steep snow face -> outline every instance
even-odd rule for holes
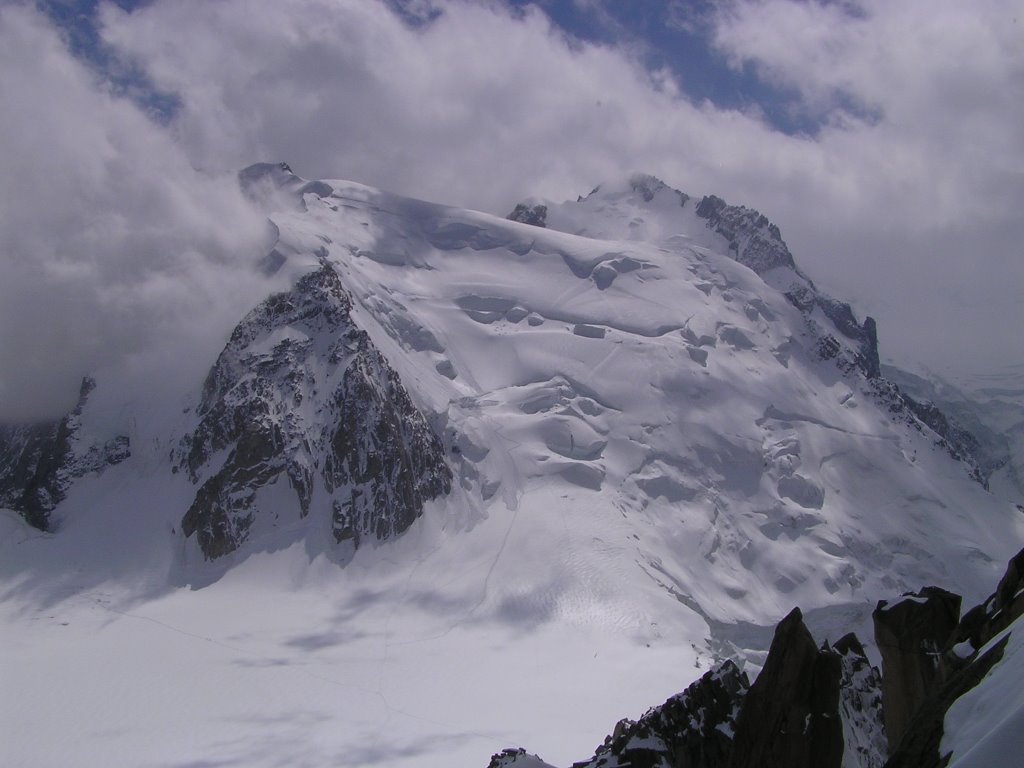
[[[581,548],[576,532],[565,533],[557,512],[578,503],[590,509],[588,533],[601,542],[568,559],[583,572],[562,574],[559,587],[577,595],[589,570],[638,572],[716,627],[742,621],[764,625],[794,603],[823,612],[863,608],[876,596],[928,582],[948,583],[963,567],[968,585],[985,584],[1022,535],[1019,514],[968,480],[966,470],[935,445],[937,437],[886,396],[891,392],[855,364],[860,348],[819,311],[806,312],[720,249],[722,236],[709,228],[680,192],[634,181],[602,188],[580,202],[548,207],[547,229],[398,198],[361,186],[329,180],[330,196],[305,195],[306,210],[273,216],[281,231],[280,251],[295,259],[319,249],[353,292],[361,321],[421,402],[448,424],[458,482],[483,516],[546,509],[534,523],[537,552],[554,540],[566,543],[549,551],[552,563]],[[544,583],[534,573],[513,578],[536,590]]]
[[[207,417],[200,381],[187,403],[157,403],[138,419],[149,431],[131,435],[132,457],[72,485],[58,508],[60,532],[41,537],[13,515],[3,517],[2,620],[13,649],[0,658],[0,676],[24,694],[3,711],[4,721],[33,737],[12,746],[9,763],[60,763],[71,743],[83,762],[221,762],[254,765],[311,764],[480,765],[502,744],[525,743],[558,765],[593,750],[608,723],[681,690],[723,654],[761,661],[776,621],[797,604],[820,641],[867,621],[876,599],[929,583],[947,584],[980,599],[1024,538],[1023,516],[987,493],[863,364],[863,340],[844,332],[817,293],[787,298],[793,286],[814,289],[796,269],[780,263],[759,274],[740,262],[750,237],[732,251],[720,228],[761,220],[721,210],[714,229],[682,195],[652,183],[608,185],[581,202],[549,206],[545,228],[411,200],[345,181],[306,182],[266,166],[244,178],[280,233],[265,267],[293,286],[327,268],[351,298],[350,319],[380,353],[443,448],[453,481],[399,537],[352,551],[331,526],[306,525],[301,495],[287,485],[289,462],[324,470],[325,455],[298,450],[298,435],[319,437],[326,425],[298,407],[302,426],[257,499],[259,512],[240,546],[210,566],[180,527],[198,492],[188,471],[171,472]],[[336,339],[292,320],[237,348],[242,356],[269,354],[275,366],[305,342],[295,370],[318,371]],[[220,472],[229,452],[215,450],[194,466],[200,487]],[[57,679],[80,681],[56,703],[32,672],[44,668]],[[269,403],[282,404],[294,393],[280,382]],[[153,691],[152,680],[167,708],[151,710]],[[195,591],[171,590],[168,584],[208,585]],[[759,242],[772,244],[775,233],[765,224]]]
[[[617,183],[602,185],[575,203],[543,206],[546,226],[599,239],[641,241],[661,244],[670,249],[695,242],[727,255],[755,272],[769,285],[783,292],[792,303],[829,331],[856,343],[855,361],[869,378],[877,378],[880,372],[874,319],[868,318],[862,324],[857,321],[850,306],[821,292],[798,267],[778,228],[758,211],[742,206],[733,206],[714,195],[693,198],[650,175],[637,174]],[[552,214],[547,222],[548,208]]]

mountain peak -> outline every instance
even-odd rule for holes
[[[807,632],[832,637],[863,627],[877,598],[930,583],[983,598],[999,562],[1020,548],[1024,527],[1018,510],[972,481],[933,428],[873,366],[874,328],[779,259],[753,259],[757,242],[782,249],[781,235],[754,212],[711,197],[694,200],[650,177],[631,177],[579,201],[547,205],[546,228],[406,198],[344,180],[308,181],[273,163],[247,168],[240,177],[272,222],[276,292],[257,301],[203,365],[211,373],[174,400],[145,385],[117,418],[125,437],[106,444],[94,430],[107,379],[64,420],[33,433],[0,428],[0,502],[15,509],[0,516],[0,575],[14,634],[4,673],[29,704],[22,721],[77,735],[78,762],[142,764],[157,754],[182,762],[283,763],[298,721],[303,742],[330,744],[313,762],[466,765],[492,751],[495,729],[527,734],[559,723],[536,747],[559,764],[593,746],[591,729],[680,689],[664,669],[688,670],[694,680],[726,657],[762,664],[781,614],[799,604]],[[188,700],[189,752],[152,722],[112,733],[105,723],[130,720],[152,700],[151,672],[178,653],[182,675],[166,675],[169,701]],[[64,708],[34,694],[43,667],[82,705]],[[100,672],[114,647],[122,672],[112,689],[92,695]],[[702,686],[710,699],[741,679],[729,667]],[[56,526],[21,499],[42,486]],[[737,720],[726,705],[705,732],[715,740]],[[702,694],[670,706],[685,723],[707,697]],[[76,654],[52,653],[57,636],[75,641]],[[646,735],[623,725],[630,747],[644,749]],[[40,763],[18,744],[14,762]],[[535,759],[519,752],[497,756],[506,763]],[[508,701],[531,701],[522,717]]]

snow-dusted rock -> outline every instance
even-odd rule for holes
[[[828,647],[818,648],[804,623],[800,609],[795,609],[777,625],[764,667],[747,695],[737,721],[735,743],[729,763],[730,768],[840,768],[843,752],[843,732],[839,709],[842,664],[840,655]]]
[[[1024,549],[1011,559],[995,592],[986,600],[965,613],[933,658],[936,671],[903,730],[895,741],[890,733],[890,758],[886,768],[937,768],[948,765],[972,766],[1014,764],[1022,744],[1020,726],[1024,721],[1024,699],[1020,696],[1022,664],[1021,619],[1024,614]],[[928,609],[929,601],[918,604],[917,613]]]
[[[731,752],[737,717],[749,688],[748,676],[731,661],[725,661],[689,686],[685,691],[670,698],[663,704],[653,708],[636,721],[622,719],[591,759],[574,764],[574,768],[625,768],[630,767],[711,768],[725,764]]]
[[[31,526],[48,531],[51,526],[50,514],[63,499],[75,481],[89,474],[101,473],[108,467],[118,464],[130,456],[129,437],[118,435],[106,440],[95,441],[81,431],[83,413],[97,382],[87,376],[82,382],[77,405],[68,415],[54,422],[24,425],[0,425],[0,506],[18,511]]]
[[[521,748],[507,748],[492,756],[487,768],[555,768],[541,759],[536,755],[530,754]]]
[[[531,205],[524,203],[519,203],[507,217],[509,220],[540,227],[546,227],[547,206],[541,204]]]
[[[851,632],[836,641],[832,649],[839,654],[841,662],[839,713],[843,730],[843,755],[842,768],[883,768],[887,755],[887,740],[885,732],[882,702],[882,681],[880,671],[871,665],[858,638]]]
[[[396,373],[351,319],[351,302],[334,270],[326,265],[300,279],[293,291],[268,298],[238,325],[205,382],[196,428],[183,438],[177,453],[179,465],[199,488],[181,523],[185,536],[195,535],[204,555],[211,560],[234,550],[246,540],[252,528],[307,516],[312,511],[330,515],[333,536],[339,541],[384,540],[404,531],[421,512],[425,501],[449,491],[451,477],[441,444],[411,402]],[[266,493],[273,485],[290,487],[294,504],[284,504],[280,495]]]

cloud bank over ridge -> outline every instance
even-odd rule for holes
[[[110,276],[136,275],[171,306],[207,280],[185,276],[189,265],[215,271],[257,247],[239,241],[252,215],[217,175],[259,160],[286,160],[303,176],[348,178],[415,196],[502,213],[524,195],[569,199],[608,178],[643,169],[693,194],[713,193],[758,208],[779,224],[797,258],[815,280],[881,321],[883,354],[940,368],[978,369],[1024,359],[1024,341],[1017,330],[1024,315],[1024,230],[1019,213],[1024,197],[1024,38],[1013,2],[987,0],[976,3],[868,0],[845,3],[745,0],[722,5],[700,19],[711,44],[731,67],[748,67],[793,95],[790,107],[815,115],[822,127],[812,135],[784,135],[752,111],[724,109],[688,98],[673,72],[647,70],[632,47],[583,43],[552,23],[540,8],[458,0],[395,4],[357,0],[222,1],[158,0],[128,13],[110,4],[100,7],[100,34],[117,52],[143,69],[159,89],[179,96],[181,107],[168,126],[158,126],[83,71],[37,14],[20,7],[3,12],[8,93],[21,91],[25,106],[0,138],[21,150],[6,169],[4,187],[66,154],[74,183],[88,190],[59,221],[41,221],[37,229],[88,238],[94,259],[54,258],[52,241],[39,238],[42,258],[21,256],[21,271],[47,265],[46,285],[64,285],[51,274],[58,263],[92,271],[93,282],[78,283],[88,309],[93,288],[108,299]],[[74,124],[51,94],[61,87],[81,101]],[[188,242],[158,237],[149,215],[167,205],[163,226]],[[12,26],[27,27],[46,46],[17,44]],[[134,284],[114,281],[122,301],[144,303]],[[44,184],[69,188],[57,180],[36,182],[33,193],[51,197]],[[148,251],[132,243],[148,233],[159,246]],[[5,319],[21,289],[10,288],[4,298]],[[144,204],[150,179],[162,180],[149,193],[166,198]],[[4,370],[16,345],[4,337]],[[30,272],[15,284],[38,285],[39,276]],[[96,350],[73,348],[79,363]],[[36,348],[53,343],[34,330]],[[130,348],[138,336],[116,342],[109,346]],[[122,267],[103,274],[95,261]]]
[[[179,376],[193,381],[224,342],[221,335],[267,290],[263,280],[249,267],[266,247],[264,219],[242,198],[233,174],[226,177],[197,172],[177,143],[129,102],[115,96],[71,58],[57,33],[27,7],[0,7],[0,86],[6,117],[0,124],[0,182],[3,202],[0,217],[0,420],[26,420],[51,417],[73,405],[82,375],[112,375],[127,389],[136,377],[172,384]]]

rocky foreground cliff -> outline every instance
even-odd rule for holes
[[[334,269],[326,265],[300,279],[292,291],[271,296],[241,321],[205,381],[196,428],[184,437],[175,453],[175,469],[183,469],[198,491],[182,519],[183,535],[195,538],[207,558],[214,559],[235,550],[247,539],[254,524],[276,519],[289,509],[273,496],[261,497],[266,488],[285,483],[294,495],[299,517],[306,517],[313,510],[329,518],[333,539],[358,545],[365,540],[383,541],[404,532],[422,512],[424,502],[450,491],[451,475],[441,443],[411,401],[397,375],[363,331],[351,319],[351,302]]]
[[[961,596],[936,587],[927,587],[893,601],[880,601],[874,611],[875,641],[882,660],[882,671],[871,665],[860,642],[853,633],[817,647],[797,607],[777,625],[766,661],[753,684],[733,661],[727,660],[660,706],[654,707],[637,720],[622,720],[590,759],[573,763],[572,768],[942,768],[963,755],[955,755],[945,732],[946,716],[952,706],[989,676],[1017,689],[1021,683],[1016,668],[998,666],[1014,634],[1024,635],[1019,619],[1024,615],[1024,549],[1013,558],[992,596],[960,616]],[[976,722],[972,726],[990,738],[1024,725],[1024,707],[1013,713],[1022,700],[1001,711],[981,712],[992,719],[989,729]],[[523,748],[510,748],[494,755],[487,768],[553,768]]]

